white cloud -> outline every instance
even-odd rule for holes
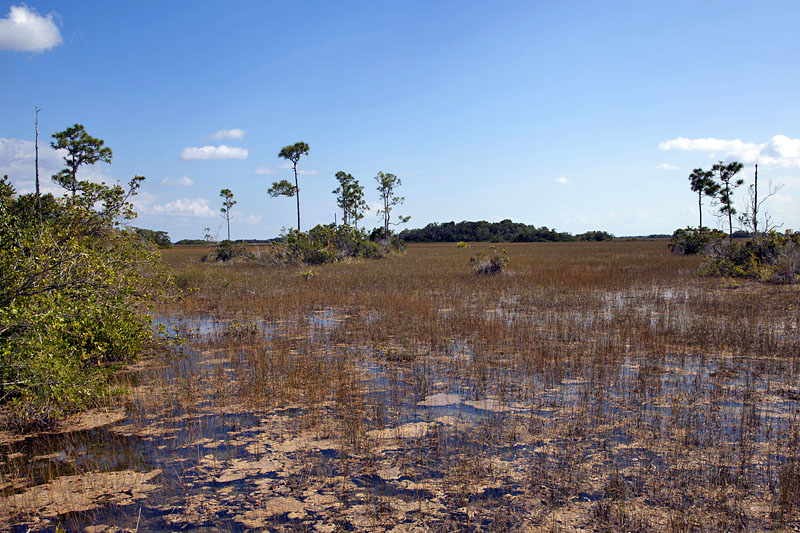
[[[656,168],[660,170],[670,171],[671,170],[679,170],[679,166],[673,165],[666,163],[662,163],[656,166]]]
[[[7,49],[21,51],[41,52],[62,43],[62,37],[54,19],[54,13],[43,16],[33,9],[29,8],[23,4],[19,6],[11,6],[8,15],[0,20],[0,49]]]
[[[172,178],[168,176],[162,179],[161,184],[168,186],[178,186],[187,187],[192,185],[195,183],[193,179],[187,176],[176,178]]]
[[[554,180],[557,183],[562,184],[566,184],[570,183],[570,180],[567,178],[563,176],[560,177]]]
[[[216,132],[209,137],[212,139],[218,140],[221,139],[242,139],[245,135],[245,131],[241,129],[221,129]]]
[[[212,217],[216,215],[209,207],[209,200],[200,198],[184,198],[172,201],[165,204],[161,204],[153,205],[149,212],[158,215],[176,215],[198,217]]]
[[[262,222],[263,216],[261,215],[248,215],[248,216],[245,220],[245,224],[254,225],[260,224]]]
[[[257,175],[268,175],[277,173],[279,170],[278,168],[270,167],[266,165],[262,165],[255,169],[253,173]]]
[[[729,140],[710,138],[703,138],[691,139],[681,137],[659,143],[659,148],[666,151],[673,150],[713,152],[724,152],[724,160],[736,160],[746,163],[756,163],[768,166],[788,168],[800,168],[800,139],[793,139],[783,135],[776,135],[763,144],[744,142],[740,139]]]
[[[784,204],[782,205],[792,204],[796,203],[791,196],[783,194],[777,193],[771,197],[771,200],[778,204]]]
[[[270,175],[278,173],[285,170],[292,170],[293,166],[290,162],[287,162],[282,164],[277,167],[271,167],[267,165],[262,165],[255,169],[253,173],[259,175]],[[310,170],[298,169],[298,175],[315,175],[319,173],[315,170]]]
[[[248,150],[240,147],[232,147],[225,145],[217,146],[187,147],[182,152],[180,158],[184,160],[200,160],[223,159],[246,159],[248,156]]]

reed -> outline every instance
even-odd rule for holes
[[[697,258],[670,254],[664,241],[508,244],[510,262],[500,275],[479,277],[469,263],[470,253],[489,253],[489,245],[411,245],[405,255],[377,260],[320,265],[310,277],[296,267],[201,263],[202,248],[178,247],[162,252],[185,296],[159,313],[176,321],[189,340],[181,349],[153,355],[131,375],[130,395],[113,400],[126,408],[127,418],[95,435],[76,433],[89,449],[85,472],[105,468],[96,458],[112,434],[130,458],[114,466],[144,472],[162,468],[160,488],[133,503],[111,502],[99,515],[79,510],[69,516],[72,525],[100,522],[128,528],[140,506],[145,527],[159,529],[194,526],[237,529],[250,526],[292,531],[320,527],[381,530],[394,527],[473,530],[596,528],[600,530],[772,529],[796,525],[800,519],[798,369],[800,315],[797,288],[696,277]],[[60,472],[24,469],[35,453],[18,444],[7,444],[2,465],[3,498],[0,511],[11,522],[34,528],[38,503],[12,508],[9,500],[16,492],[35,499],[29,487],[59,478]],[[63,524],[67,518],[57,513],[42,524]]]

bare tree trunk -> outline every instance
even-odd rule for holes
[[[35,116],[36,114],[35,123],[35,171],[36,193],[37,203],[36,201],[37,211],[40,219],[41,217],[41,207],[40,188],[39,173],[38,140],[39,131],[38,128],[38,116],[40,109],[37,105],[35,108]]]
[[[729,243],[732,243],[732,203],[730,198],[729,185],[726,181],[726,190],[727,206],[727,210],[729,221]]]
[[[296,167],[297,163],[294,161],[293,166],[295,181],[296,186],[295,191],[297,207],[297,222],[298,232],[300,232],[300,210],[299,191],[298,176]]]
[[[753,192],[754,194],[752,219],[753,221],[753,232],[756,237],[758,237],[757,221],[758,215],[758,171],[757,164],[755,164],[754,183],[754,187]]]
[[[699,217],[699,229],[701,232],[703,227],[702,222],[702,189],[698,194]]]
[[[388,195],[384,197],[384,208],[385,228],[385,232],[384,237],[388,243],[389,229],[389,212],[388,199]]]

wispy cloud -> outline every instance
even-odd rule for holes
[[[199,147],[188,147],[183,150],[180,157],[183,160],[201,160],[224,159],[246,159],[248,156],[248,150],[240,147],[232,147],[225,145],[213,146],[208,146]]]
[[[5,18],[0,19],[0,49],[6,49],[20,51],[40,52],[56,46],[62,43],[62,37],[54,19],[55,15],[51,13],[42,17],[37,11],[24,5],[11,6],[9,12]]]
[[[679,170],[679,166],[673,165],[666,163],[661,163],[656,166],[657,169],[660,170],[670,171],[675,170]]]
[[[261,223],[263,219],[263,216],[259,214],[260,215],[248,215],[244,222],[249,225],[256,225]]]
[[[745,142],[740,139],[729,140],[712,138],[700,138],[692,139],[680,137],[659,143],[659,149],[667,151],[672,150],[697,151],[713,153],[724,152],[723,160],[736,160],[746,163],[757,163],[767,166],[790,168],[800,168],[800,139],[793,139],[783,135],[776,135],[764,143]]]
[[[195,183],[193,179],[187,176],[183,176],[178,178],[172,178],[168,176],[162,179],[161,182],[162,185],[171,186],[177,186],[186,187],[191,186]]]
[[[567,178],[563,176],[560,177],[555,179],[554,181],[557,183],[562,184],[566,184],[570,183],[570,180]]]
[[[270,175],[292,169],[292,164],[288,162],[282,164],[277,167],[272,167],[265,165],[260,166],[253,171],[254,174],[259,175]],[[298,169],[298,175],[315,175],[319,173],[315,170],[310,170]]]
[[[242,139],[245,135],[245,131],[241,129],[220,129],[208,137],[215,140],[226,139]]]
[[[261,165],[252,172],[257,175],[269,175],[277,173],[281,169],[273,167],[270,167],[266,165]]]
[[[152,206],[150,213],[158,215],[178,215],[202,218],[215,216],[215,213],[210,209],[208,200],[201,198],[184,198],[172,201],[165,204],[157,204]]]

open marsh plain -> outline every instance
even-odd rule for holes
[[[606,530],[610,531],[793,530],[800,524],[800,313],[798,289],[695,276],[698,258],[671,256],[664,241],[498,244],[509,251],[510,265],[501,275],[479,276],[468,266],[471,253],[488,250],[488,243],[459,249],[454,243],[409,246],[405,256],[308,268],[201,263],[202,248],[178,247],[162,252],[185,296],[169,307],[155,310],[155,318],[186,339],[185,344],[150,355],[120,376],[127,392],[63,432],[23,437],[2,435],[0,462],[0,529],[18,531],[55,529],[103,531],[135,530],[408,531]]]

